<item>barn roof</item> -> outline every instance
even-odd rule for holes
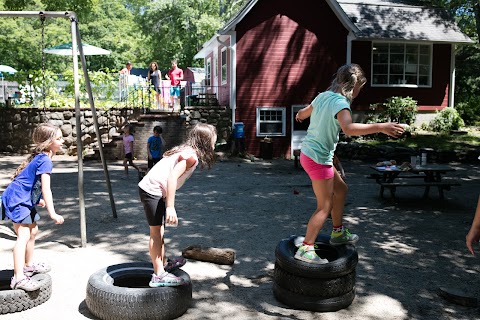
[[[327,0],[330,6],[342,23],[357,39],[380,40],[404,40],[457,43],[473,43],[471,39],[461,32],[460,28],[456,24],[454,18],[450,16],[445,9],[410,5],[402,0]],[[236,25],[246,16],[259,0],[249,0],[219,32],[220,35],[235,29]]]

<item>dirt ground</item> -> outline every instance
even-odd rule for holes
[[[176,206],[180,219],[180,226],[166,230],[167,254],[180,256],[182,249],[194,244],[236,250],[236,260],[232,267],[191,260],[182,268],[190,275],[193,286],[193,304],[180,319],[306,319],[420,319],[424,320],[455,319],[480,319],[480,309],[461,306],[447,301],[437,295],[440,287],[460,289],[470,296],[480,297],[480,260],[469,253],[465,246],[465,237],[473,217],[480,189],[480,163],[473,165],[451,163],[457,170],[447,176],[461,180],[462,185],[446,192],[446,200],[439,200],[436,190],[431,191],[430,199],[422,199],[423,190],[417,188],[397,190],[397,202],[379,198],[377,183],[365,177],[372,172],[367,162],[343,161],[350,189],[345,212],[345,224],[361,237],[357,247],[359,258],[356,283],[356,298],[348,308],[332,313],[318,313],[293,309],[277,301],[272,294],[272,280],[275,258],[275,248],[280,240],[294,234],[303,236],[308,218],[315,208],[315,200],[308,178],[302,169],[294,168],[293,160],[253,161],[234,158],[218,162],[211,170],[197,170],[177,195]],[[32,309],[2,316],[2,320],[37,319],[96,319],[88,310],[84,301],[87,282],[90,275],[103,267],[123,262],[148,261],[148,229],[138,195],[136,174],[132,174],[129,180],[122,180],[121,162],[109,162],[108,166],[118,218],[113,218],[101,162],[84,162],[87,247],[82,249],[77,179],[79,174],[75,157],[56,157],[53,162],[52,189],[57,211],[65,217],[64,225],[54,225],[44,209],[40,209],[40,233],[36,245],[35,257],[52,265],[52,296],[47,302]],[[10,222],[0,222],[0,270],[13,269],[11,250],[16,240]],[[12,172],[25,157],[1,155],[0,160],[0,190],[4,189]],[[331,225],[330,219],[322,232],[330,233]]]

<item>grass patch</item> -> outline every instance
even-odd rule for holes
[[[356,142],[363,143],[373,146],[382,145],[388,145],[394,147],[427,148],[432,148],[436,150],[452,151],[455,150],[463,150],[480,149],[480,127],[470,127],[463,129],[466,134],[458,133],[441,134],[429,131],[417,130],[409,137],[398,139],[381,139],[375,140],[359,138]]]

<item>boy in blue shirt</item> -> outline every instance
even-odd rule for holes
[[[148,169],[151,169],[155,164],[161,160],[162,156],[162,149],[165,144],[165,140],[162,136],[163,129],[159,126],[155,126],[153,130],[153,135],[149,138],[147,142],[148,160]]]

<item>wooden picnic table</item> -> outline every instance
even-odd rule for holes
[[[388,188],[393,199],[395,198],[396,187],[425,187],[423,198],[428,198],[430,187],[437,187],[439,191],[439,195],[442,200],[444,197],[444,190],[449,190],[453,186],[459,186],[460,183],[450,180],[446,181],[442,180],[442,176],[449,172],[455,171],[455,169],[449,165],[433,164],[429,164],[412,167],[410,167],[409,170],[405,171],[396,166],[372,166],[370,167],[378,173],[370,175],[372,176],[380,186],[380,197],[383,197],[384,189]]]

